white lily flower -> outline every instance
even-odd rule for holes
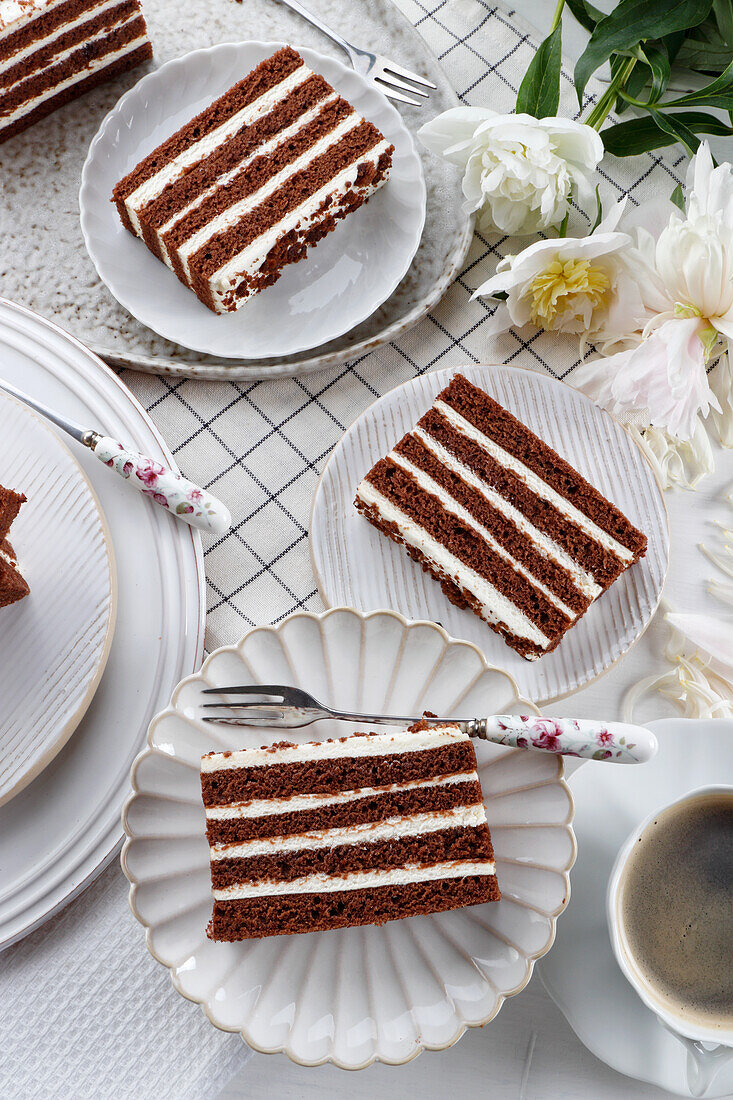
[[[494,228],[511,235],[529,235],[561,223],[568,209],[571,190],[575,186],[581,203],[588,202],[594,191],[589,178],[604,154],[602,140],[593,128],[571,120],[557,117],[538,119],[526,114],[502,115],[488,108],[458,107],[443,113],[420,129],[417,134],[428,149],[464,169],[463,186],[466,211],[477,214],[479,227]]]
[[[581,334],[585,339],[605,338],[613,305],[628,296],[624,286],[630,286],[623,254],[631,245],[631,237],[615,230],[625,205],[619,202],[593,233],[584,238],[559,238],[537,241],[517,255],[505,257],[497,266],[496,274],[476,290],[473,296],[507,294],[506,302],[496,310],[486,333],[492,334],[512,326],[522,327],[530,323],[549,331]]]

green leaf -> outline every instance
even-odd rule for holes
[[[685,31],[678,31],[663,37],[662,41],[666,49],[671,63],[674,63],[680,48],[686,39]]]
[[[724,71],[714,80],[704,87],[679,98],[668,102],[664,107],[677,106],[705,106],[718,107],[727,110],[733,109],[733,60],[731,60]]]
[[[618,157],[632,156],[674,144],[678,138],[667,130],[661,130],[651,116],[644,116],[611,126],[601,131],[601,135],[606,151]],[[690,111],[677,114],[668,114],[668,118],[678,120],[693,133],[731,136],[731,128],[724,121],[704,112],[696,112]]]
[[[725,42],[729,43],[733,43],[733,0],[713,0],[712,11],[720,35]]]
[[[674,189],[670,196],[670,201],[676,205],[684,214],[685,210],[685,200],[681,184],[678,183]]]
[[[519,88],[516,105],[516,113],[526,113],[538,118],[542,118],[556,115],[559,107],[561,62],[561,23],[541,44],[527,70]]]
[[[611,13],[597,24],[585,49],[575,67],[575,82],[578,99],[582,106],[582,95],[590,77],[613,53],[631,49],[641,41],[648,38],[657,39],[681,30],[688,29],[697,25],[705,19],[711,8],[712,0],[622,0]]]
[[[666,47],[661,43],[647,42],[640,48],[641,52],[652,73],[652,80],[648,98],[649,103],[657,103],[666,89],[671,75],[671,67]]]
[[[680,121],[682,116],[665,113],[651,108],[650,112],[658,127],[672,136],[683,145],[690,156],[694,155],[700,144],[700,140],[684,121]]]
[[[584,0],[566,0],[566,4],[575,18],[587,31],[592,32],[595,28],[596,24],[605,17],[605,13],[596,8],[592,5]]]

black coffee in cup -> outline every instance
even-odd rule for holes
[[[619,895],[620,915],[631,957],[656,996],[662,999],[669,1011],[707,1027],[733,1028],[733,792],[706,792],[663,810],[643,831],[628,858]]]

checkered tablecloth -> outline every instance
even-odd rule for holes
[[[483,330],[495,307],[485,300],[470,301],[473,290],[491,275],[500,257],[522,248],[526,241],[476,234],[462,273],[434,311],[403,338],[341,367],[295,379],[207,384],[124,373],[122,377],[150,412],[184,472],[227,502],[235,519],[232,531],[222,539],[205,539],[208,598],[207,649],[237,640],[251,625],[276,622],[297,609],[323,609],[310,566],[307,541],[310,506],[317,479],[330,453],[350,423],[376,398],[408,379],[437,368],[484,362],[511,363],[565,378],[578,363],[578,338],[510,333],[490,339]],[[440,60],[463,103],[512,111],[519,83],[537,46],[533,33],[514,13],[485,0],[397,0]],[[607,203],[626,195],[635,206],[653,194],[670,194],[684,170],[684,157],[652,154],[625,160],[607,157],[602,167],[602,192]],[[580,115],[568,68],[563,71],[561,114]],[[592,80],[584,107],[595,99],[601,86]]]
[[[307,541],[310,506],[317,480],[330,452],[350,423],[375,399],[402,382],[432,369],[484,362],[514,363],[565,378],[577,363],[577,340],[511,333],[490,340],[484,331],[493,306],[470,298],[473,289],[492,274],[498,258],[521,247],[520,242],[477,234],[463,271],[434,312],[400,340],[342,367],[298,379],[204,384],[124,372],[123,379],[151,413],[185,473],[228,502],[235,524],[224,539],[205,538],[208,591],[208,649],[237,640],[252,624],[276,622],[295,610],[322,608],[310,566]],[[116,863],[59,916],[3,954],[0,964],[0,1096],[19,1100],[84,1096],[125,1100],[178,1100],[212,1096],[247,1055],[238,1037],[215,1032],[195,1006],[185,1003],[172,989],[167,974],[144,950],[142,934],[127,908],[125,882]],[[514,14],[484,0],[398,0],[441,61],[464,103],[510,110],[535,46],[531,33]],[[634,206],[656,192],[669,195],[678,181],[683,158],[672,155],[603,163],[605,199],[627,195]],[[569,72],[564,72],[562,112],[578,114]],[[590,82],[591,99],[601,86]]]

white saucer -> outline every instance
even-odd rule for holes
[[[318,615],[296,612],[276,627],[256,627],[236,646],[221,647],[208,658],[199,674],[181,682],[167,708],[150,725],[148,746],[132,767],[133,794],[122,818],[128,836],[121,863],[131,883],[130,904],[146,931],[146,945],[157,960],[169,968],[173,984],[183,996],[199,1004],[215,1026],[240,1033],[249,1046],[266,1053],[282,1052],[303,1066],[332,1062],[344,1068],[361,1069],[376,1060],[402,1065],[424,1050],[446,1049],[470,1027],[481,1026],[494,1018],[504,1000],[525,988],[536,961],[553,943],[556,919],[566,905],[575,846],[571,825],[572,807],[559,756],[474,742],[497,865],[501,902],[359,928],[228,943],[215,943],[205,936],[212,905],[209,860],[199,776],[200,756],[209,750],[261,745],[283,739],[283,731],[207,725],[201,719],[202,687],[236,683],[291,683],[313,692],[322,702],[359,712],[421,714],[425,708],[444,715],[527,711],[507,673],[489,666],[475,646],[451,639],[433,623],[409,622],[387,610],[365,615],[347,607]],[[303,741],[342,736],[362,727],[328,721],[287,732],[287,740]]]
[[[217,315],[208,310],[176,277],[123,227],[110,199],[114,185],[154,148],[284,44],[250,41],[197,50],[167,64],[145,77],[119,100],[92,141],[82,175],[80,198],[81,226],[87,248],[100,276],[115,297],[136,318],[161,335],[197,351],[233,358],[259,358],[288,355],[328,342],[365,320],[390,296],[405,275],[418,248],[425,218],[426,192],[420,160],[411,137],[400,116],[375,85],[335,59],[298,46],[306,63],[324,77],[394,144],[393,166],[388,182],[362,208],[345,219],[300,262],[290,266],[276,284],[257,295],[234,314]]]
[[[11,529],[10,538],[31,593],[22,600],[0,611],[0,806],[11,799],[50,763],[72,734],[89,706],[106,664],[112,640],[116,609],[116,576],[106,522],[89,483],[77,461],[44,420],[15,400],[0,392],[0,483],[28,497]]]
[[[573,873],[573,898],[559,927],[553,951],[539,966],[542,981],[580,1039],[593,1054],[617,1071],[685,1097],[692,1095],[686,1083],[687,1052],[646,1007],[623,975],[613,955],[606,921],[606,890],[611,869],[622,843],[645,816],[696,787],[727,780],[733,773],[733,721],[719,719],[704,722],[674,719],[651,723],[660,743],[657,756],[644,766],[620,768],[583,765],[569,780],[576,806],[575,825],[579,854]],[[729,1096],[733,1091],[733,1064],[728,1064],[715,1079],[706,1097]]]
[[[646,630],[660,599],[668,564],[669,534],[665,503],[651,467],[631,436],[617,422],[578,391],[537,372],[502,366],[474,366],[458,368],[468,379],[484,389],[547,442],[629,517],[648,536],[648,554],[608,590],[569,632],[556,650],[534,662],[526,662],[477,616],[450,603],[438,584],[407,556],[404,550],[380,534],[352,506],[357,485],[378,459],[384,456],[430,407],[437,394],[456,372],[455,368],[428,373],[403,384],[377,400],[350,427],[332,453],[315,492],[309,535],[313,569],[325,605],[350,604],[364,610],[389,607],[409,617],[439,621],[451,635],[469,640],[480,647],[491,664],[507,668],[525,696],[539,703],[558,699],[593,680],[617,661]]]
[[[202,657],[205,605],[202,551],[198,534],[135,492],[88,451],[69,442],[99,501],[109,526],[117,566],[118,596],[117,621],[106,669],[88,710],[65,746],[44,770],[6,805],[0,807],[0,948],[12,943],[72,899],[114,856],[123,838],[119,812],[129,791],[129,769],[144,742],[150,717],[166,703],[177,680],[199,666]],[[113,435],[161,462],[172,458],[151,420],[116,375],[77,341],[32,312],[0,299],[0,376],[69,417]],[[25,541],[19,519],[17,543]]]

